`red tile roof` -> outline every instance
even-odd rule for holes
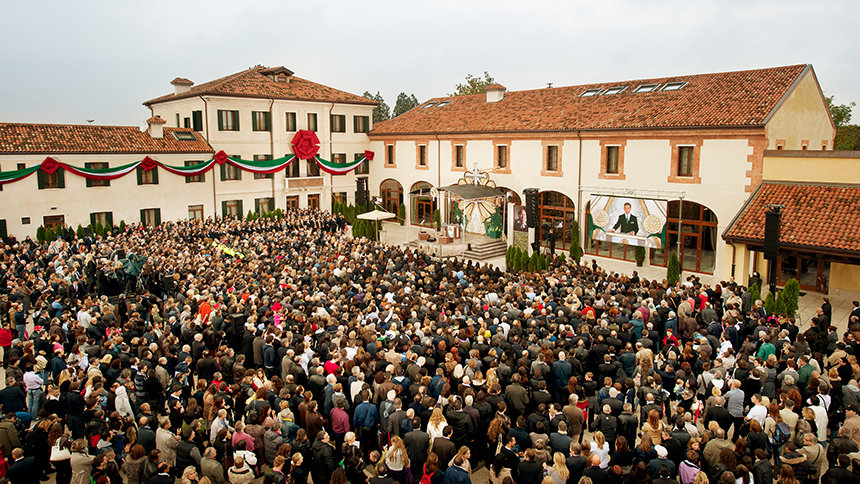
[[[200,134],[184,128],[164,128],[164,138],[153,138],[146,132],[135,126],[66,125],[52,124],[0,123],[0,154],[83,153],[133,153],[146,154],[169,153],[213,153],[213,149]],[[193,132],[196,140],[178,140],[171,134],[175,131]]]
[[[804,65],[791,66],[742,71],[669,77],[506,92],[503,99],[494,103],[488,103],[484,94],[430,99],[430,102],[452,101],[443,107],[419,107],[390,120],[375,124],[371,135],[455,133],[544,132],[586,130],[636,129],[692,127],[738,127],[761,126],[783,97],[808,66]],[[647,84],[663,85],[670,82],[686,82],[680,90],[634,93],[636,86]],[[615,86],[626,86],[625,90],[617,94],[580,97],[583,92],[590,89],[603,90]]]
[[[727,240],[763,244],[766,204],[784,204],[781,218],[780,243],[786,246],[849,253],[860,256],[860,213],[857,209],[860,205],[860,185],[807,184],[784,182],[764,182],[750,198],[722,236]]]
[[[215,95],[290,100],[332,102],[352,104],[377,105],[376,101],[316,83],[294,76],[289,76],[289,82],[276,82],[262,73],[270,71],[266,67],[258,66],[192,87],[189,91],[179,94],[169,94],[146,101],[144,105],[152,104],[202,95]]]
[[[147,118],[146,122],[150,124],[166,124],[166,122],[164,119],[157,115]]]
[[[171,81],[172,86],[173,85],[186,85],[190,86],[194,84],[193,81],[189,80],[190,79],[179,77],[177,77]]]
[[[498,89],[502,90],[506,90],[506,87],[500,84],[496,83],[488,85],[484,88],[485,91],[490,90]]]

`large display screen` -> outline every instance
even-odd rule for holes
[[[664,248],[666,243],[667,201],[663,200],[613,196],[592,194],[590,200],[590,210],[588,214],[589,231],[593,240],[626,244],[658,249]]]

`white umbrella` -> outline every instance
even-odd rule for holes
[[[396,218],[396,215],[392,213],[376,209],[376,210],[369,212],[357,215],[357,218],[365,220],[369,220],[378,221],[387,219]]]

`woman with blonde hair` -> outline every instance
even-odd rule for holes
[[[664,425],[660,418],[659,413],[653,409],[648,413],[647,422],[642,427],[641,431],[643,436],[648,435],[650,436],[653,445],[658,445],[662,444],[662,434],[664,429]]]
[[[547,465],[545,470],[548,477],[552,479],[552,484],[565,484],[570,474],[569,470],[567,467],[565,458],[563,454],[559,452],[555,452],[553,456],[553,464],[551,467]]]
[[[605,439],[605,435],[600,431],[596,431],[593,435],[593,440],[589,446],[592,453],[598,455],[600,458],[600,469],[607,469],[609,462],[609,456],[610,448],[609,444]]]
[[[429,434],[431,444],[430,451],[432,451],[432,444],[436,437],[442,437],[442,430],[448,425],[441,408],[437,406],[433,411],[428,421],[427,433]]]
[[[404,483],[411,482],[411,473],[409,469],[410,464],[404,442],[399,436],[391,436],[391,444],[386,455],[385,462],[390,472],[392,479]]]
[[[709,484],[709,479],[706,473],[702,471],[699,471],[695,476],[693,482],[693,484]],[[790,466],[783,466],[783,468],[790,468]],[[779,481],[784,483],[786,481]]]

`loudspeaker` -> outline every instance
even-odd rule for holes
[[[531,228],[537,228],[539,221],[539,194],[537,188],[529,188],[524,190],[526,201],[527,227]]]
[[[356,190],[355,194],[356,206],[366,206],[369,202],[369,197],[368,188],[367,177],[360,177],[356,179]]]
[[[781,213],[768,210],[765,214],[764,256],[765,258],[771,260],[775,260],[778,258],[779,250],[780,226]]]

